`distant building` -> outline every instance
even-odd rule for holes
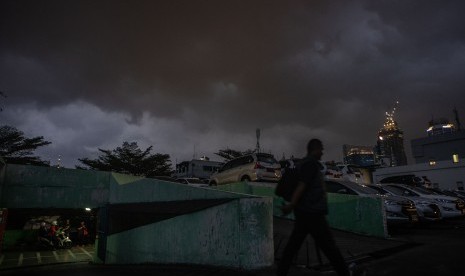
[[[178,178],[185,177],[193,177],[203,179],[209,179],[212,174],[217,171],[224,163],[216,161],[211,161],[206,157],[199,159],[193,159],[190,161],[184,161],[176,165],[176,171],[174,177]]]
[[[407,164],[407,160],[404,148],[404,144],[403,131],[399,128],[397,123],[394,119],[394,114],[395,108],[391,113],[386,112],[386,120],[383,126],[378,133],[377,148],[376,153],[377,161],[383,166],[402,166]]]
[[[433,120],[429,122],[429,126],[426,131],[428,136],[411,140],[412,155],[415,160],[415,163],[433,163],[439,161],[449,160],[455,163],[458,163],[460,158],[465,158],[465,131],[456,128],[454,124],[445,119],[440,119],[438,120]]]
[[[427,130],[428,137],[446,134],[455,132],[456,130],[455,125],[451,123],[446,119],[442,118],[440,119],[432,120],[429,122],[429,126]]]
[[[355,165],[362,167],[367,167],[375,165],[375,154],[374,150],[372,146],[362,146],[343,144],[343,158],[344,164],[348,164]]]
[[[407,179],[411,177],[424,180],[428,179],[432,187],[451,190],[465,190],[465,163],[463,158],[465,155],[465,131],[461,129],[460,123],[456,109],[454,109],[456,124],[452,124],[448,120],[442,119],[430,121],[426,133],[426,137],[411,140],[412,154],[416,164],[411,165],[385,168],[378,168],[373,172],[372,177],[373,183],[378,183],[388,178]]]

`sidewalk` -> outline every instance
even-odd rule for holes
[[[401,239],[393,238],[380,238],[356,234],[349,232],[332,229],[336,242],[347,262],[362,263],[376,257],[377,258],[385,256],[417,245],[417,243]],[[316,249],[315,244],[312,238],[309,235],[301,248],[297,257],[294,262],[297,267],[319,271],[327,271],[329,263],[325,256]],[[293,221],[280,218],[274,218],[274,235],[275,259],[277,262],[281,258],[282,252],[286,244],[293,227]]]

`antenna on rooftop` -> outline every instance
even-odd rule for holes
[[[457,125],[457,130],[460,131],[461,129],[460,121],[459,118],[457,109],[454,107],[453,113],[454,111],[455,118]]]
[[[260,153],[260,145],[259,141],[260,137],[260,130],[258,127],[256,130],[256,136],[257,140],[256,149],[257,153]]]

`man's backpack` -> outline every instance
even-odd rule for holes
[[[300,166],[293,166],[295,167],[291,167],[285,168],[284,172],[277,185],[275,191],[275,195],[279,196],[283,198],[287,201],[291,201],[294,192],[298,184],[299,178],[299,174]]]

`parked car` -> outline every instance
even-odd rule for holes
[[[402,195],[410,197],[421,197],[435,200],[439,207],[440,207],[443,218],[462,217],[465,213],[465,206],[464,202],[456,197],[452,197],[444,195],[439,195],[432,192],[429,189],[421,187],[415,187],[403,184],[382,184],[388,187],[396,187],[402,190]]]
[[[262,153],[253,153],[228,161],[215,173],[210,178],[210,185],[217,185],[242,181],[258,181],[277,182],[281,176],[281,167],[279,163],[272,154]]]
[[[419,220],[416,207],[413,201],[405,198],[392,195],[393,196],[382,196],[378,191],[371,188],[369,186],[349,181],[326,180],[326,188],[327,192],[332,193],[347,194],[366,197],[373,197],[382,198],[384,203],[386,214],[386,220],[389,225],[401,223],[414,223]]]
[[[342,174],[342,178],[345,180],[346,180],[358,183],[362,181],[362,173],[359,168],[356,167],[352,165],[346,164],[338,164],[337,166],[339,170]]]
[[[463,201],[465,201],[465,194],[463,194],[457,191],[449,190],[442,190],[438,188],[431,188],[430,190],[434,193],[440,194],[441,195],[445,195],[459,198],[460,199]]]
[[[324,162],[320,162],[322,166],[321,172],[322,172],[326,180],[327,179],[342,179],[343,175],[343,174],[335,163]]]
[[[420,222],[421,221],[438,221],[442,219],[441,210],[437,202],[432,199],[425,198],[417,196],[407,197],[404,195],[403,190],[399,189],[395,187],[387,186],[379,184],[370,184],[369,187],[376,190],[381,194],[386,195],[391,195],[403,197],[407,198],[413,201],[416,207]]]
[[[294,168],[297,163],[303,159],[295,158],[289,158],[291,159],[280,160],[279,163],[281,167],[282,170],[285,170],[287,168]]]
[[[176,179],[177,182],[191,186],[198,187],[209,187],[208,183],[205,183],[205,181],[199,178],[195,178],[191,177],[192,178],[187,177],[185,178],[180,178]]]
[[[413,174],[407,174],[405,175],[401,175],[385,177],[378,182],[382,184],[386,183],[405,184],[413,186],[423,186],[426,184],[424,179]]]

